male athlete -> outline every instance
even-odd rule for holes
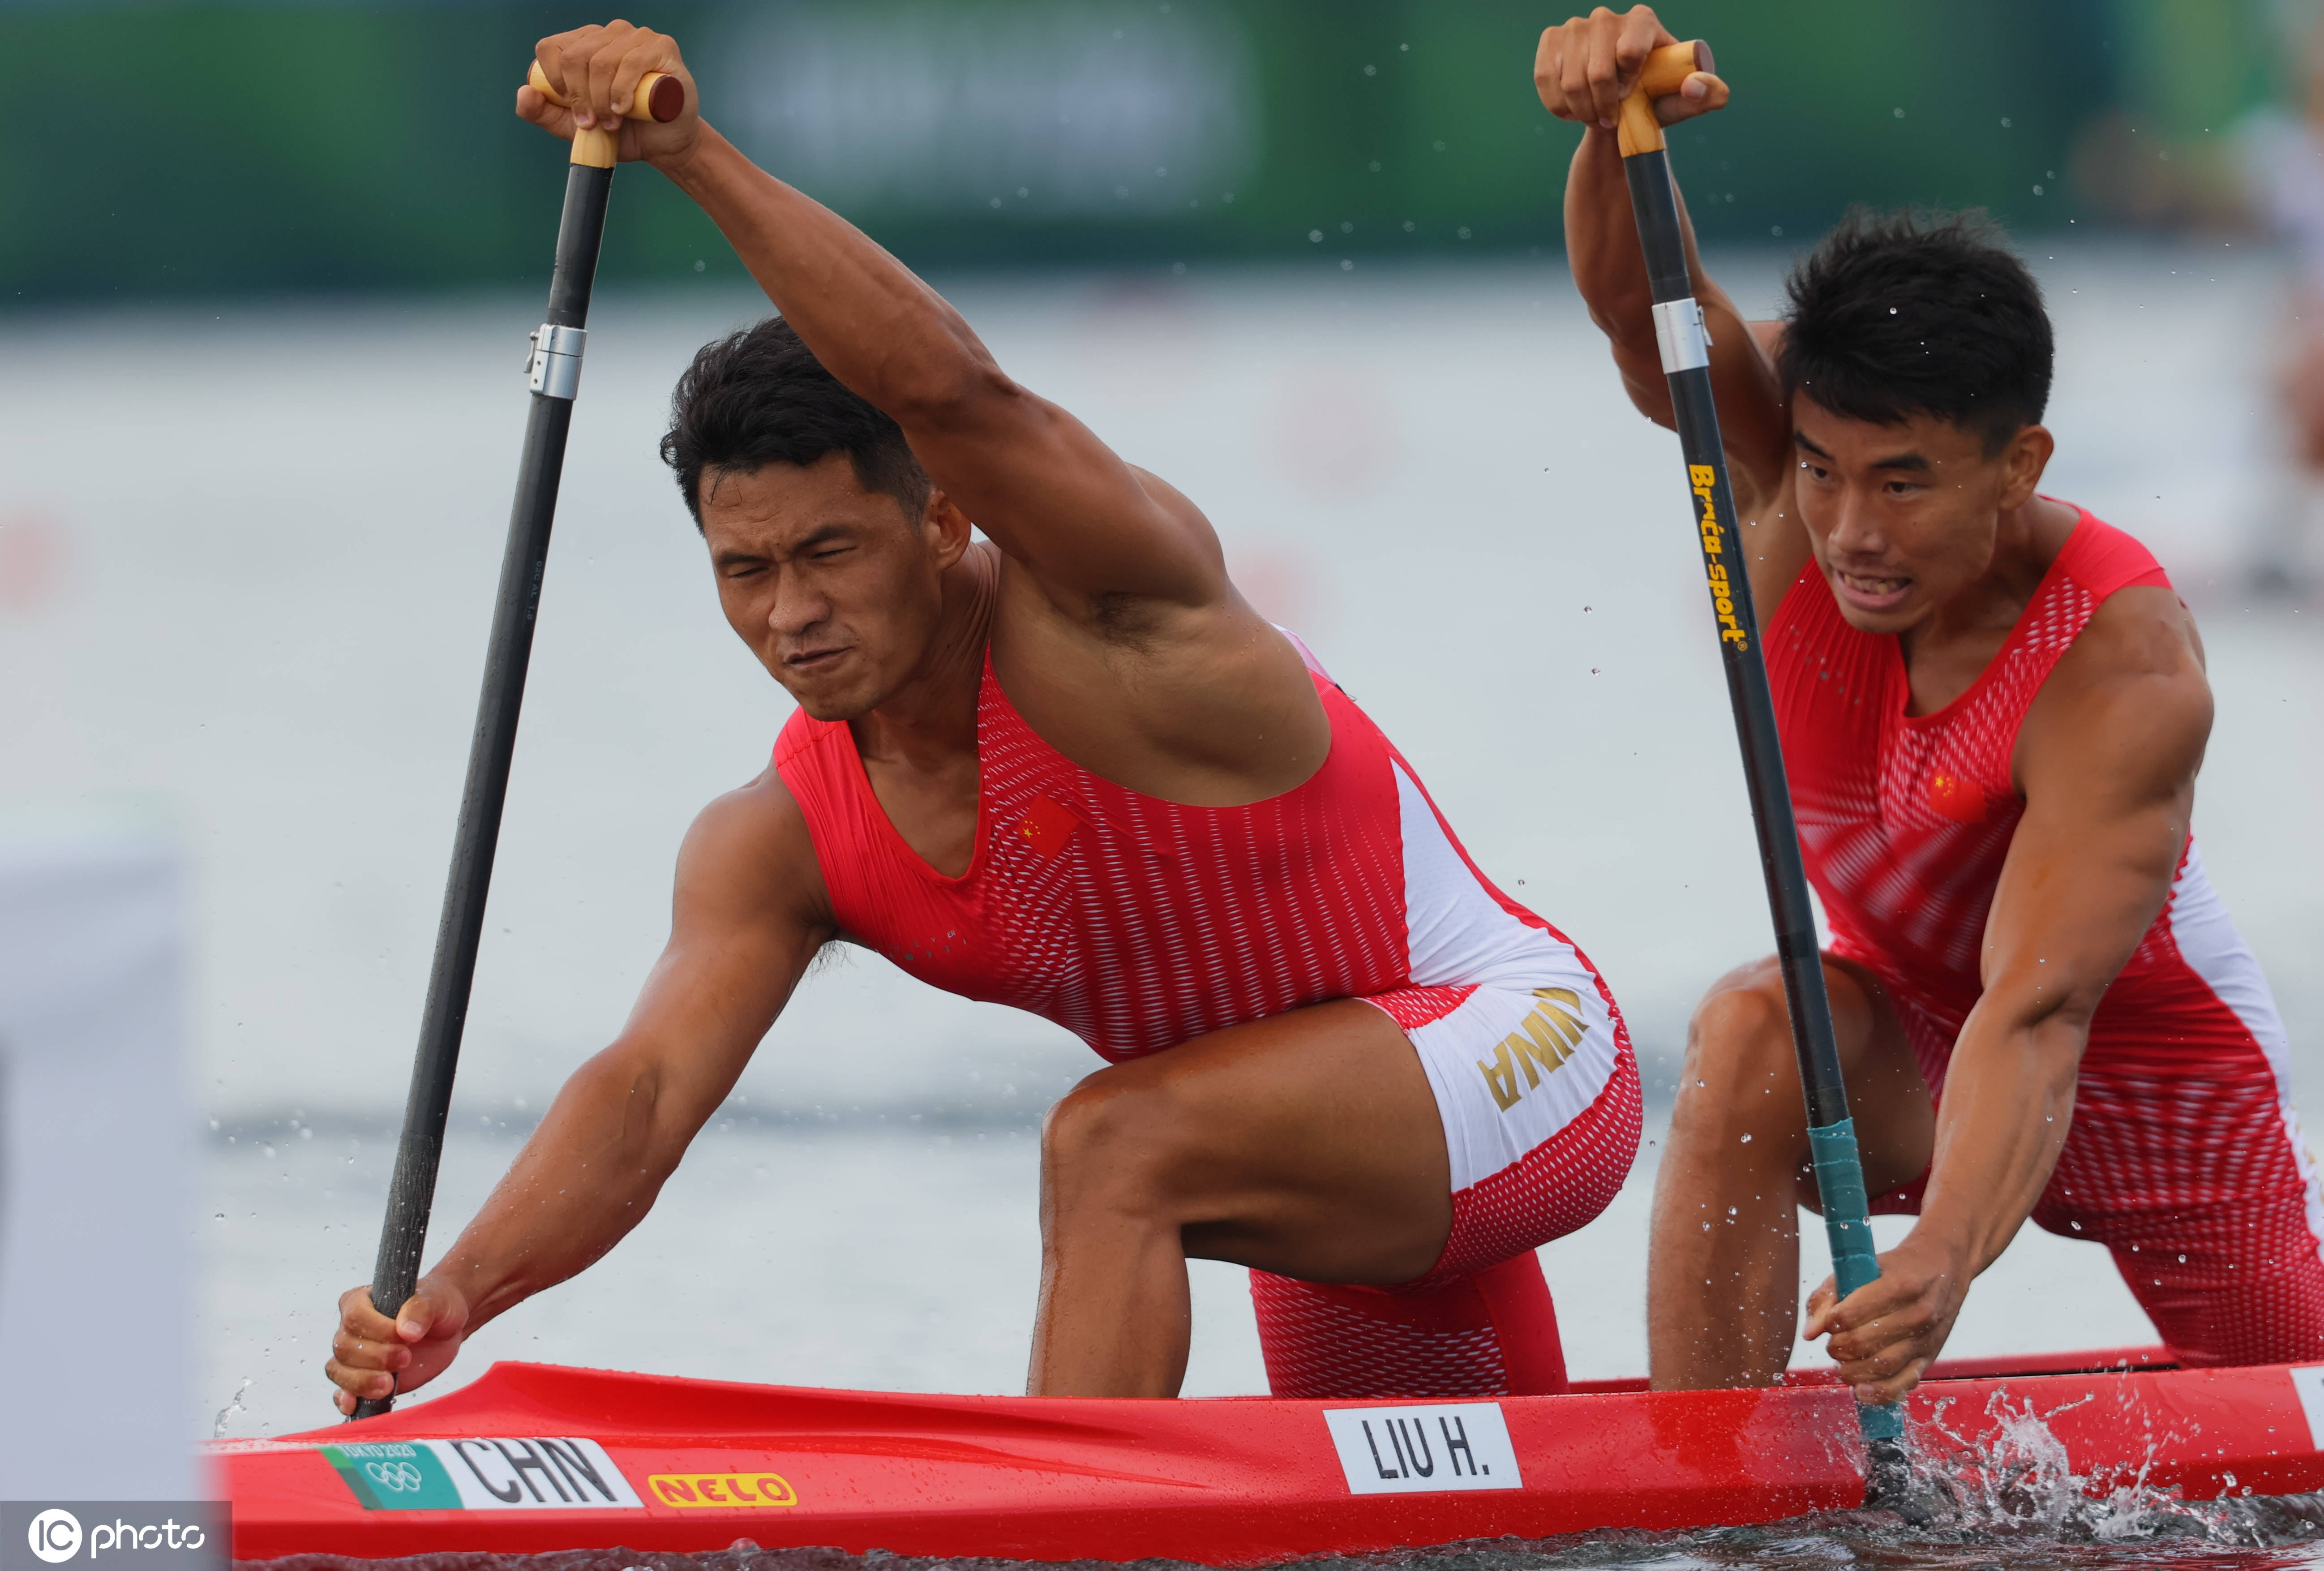
[[[1071,416],[1011,382],[948,305],[862,233],[753,166],[697,116],[698,96],[671,39],[618,22],[544,40],[537,60],[574,110],[520,90],[518,114],[562,137],[596,123],[619,126],[622,157],[653,162],[715,220],[782,314],[701,351],[679,384],[663,452],[702,531],[729,623],[798,704],[764,775],[704,810],[679,855],[671,940],[621,1036],[573,1076],[480,1215],[390,1320],[351,1289],[327,1367],[340,1406],[423,1384],[492,1317],[585,1268],[635,1226],[826,941],[859,943],[937,986],[1056,1020],[1111,1061],[1053,1108],[1043,1129],[1043,1279],[1028,1388],[1036,1394],[1175,1395],[1188,1352],[1188,1256],[1249,1264],[1272,1389],[1333,1397],[1553,1392],[1565,1377],[1536,1246],[1595,1217],[1618,1189],[1636,1152],[1641,1115],[1633,1053],[1608,990],[1574,947],[1481,877],[1381,732],[1228,581],[1214,531],[1188,498],[1118,457]],[[687,112],[668,125],[613,117],[650,69],[687,81]]]
[[[2188,825],[2212,708],[2195,625],[2146,550],[2082,510],[2035,490],[2054,443],[2040,423],[2052,378],[2052,328],[2029,272],[1973,219],[1853,218],[1794,269],[1784,323],[1748,326],[1696,264],[1716,394],[1803,850],[1832,931],[1825,968],[1873,1208],[1919,1216],[1874,1282],[1836,1305],[1829,1280],[1809,1299],[1807,1335],[1822,1335],[1860,1400],[1896,1400],[1941,1350],[1971,1283],[2025,1222],[2105,1244],[2165,1341],[2189,1364],[2258,1363],[2324,1357],[2324,1212],[2286,1094],[2286,1039],[2262,974],[2205,876]],[[1797,1205],[1815,1202],[1784,991],[1772,958],[1723,977],[1695,1014],[1655,1207],[1649,1278],[1652,1380],[1665,1389],[1770,1383],[1792,1351]],[[1673,422],[1613,119],[1648,50],[1674,40],[1645,6],[1573,20],[1543,35],[1536,82],[1549,110],[1588,127],[1572,165],[1564,210],[1572,273],[1641,412]],[[1726,86],[1702,73],[1655,106],[1666,125],[1720,107]]]

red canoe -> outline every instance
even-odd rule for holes
[[[1649,1394],[1639,1381],[1584,1382],[1567,1396],[1368,1403],[1236,1399],[1175,1401],[937,1396],[765,1387],[505,1363],[456,1392],[380,1419],[272,1440],[217,1442],[208,1449],[220,1495],[232,1501],[238,1559],[312,1553],[381,1557],[446,1551],[538,1552],[591,1547],[702,1553],[734,1542],[1051,1560],[1167,1557],[1227,1566],[1511,1535],[1536,1538],[1608,1528],[1678,1529],[1760,1522],[1862,1504],[1865,1485],[1848,1393],[1813,1377],[1777,1390]],[[2096,1495],[2134,1483],[2188,1501],[2324,1490],[2324,1366],[2179,1371],[2156,1349],[1941,1365],[1910,1401],[1915,1446],[1962,1466],[2020,1465],[2036,1450]]]

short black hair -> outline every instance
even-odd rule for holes
[[[933,486],[895,421],[834,378],[786,320],[777,316],[702,347],[680,378],[673,394],[669,429],[660,442],[660,457],[670,467],[698,529],[702,523],[699,486],[706,469],[754,472],[770,462],[808,467],[834,451],[846,451],[858,481],[867,490],[890,494],[916,523]]]
[[[2052,375],[2053,336],[2038,284],[2023,261],[2005,247],[2003,234],[1982,211],[1872,213],[1857,208],[1794,268],[1786,282],[1785,331],[1776,367],[1787,396],[1802,392],[1841,417],[1888,426],[1924,412],[1980,435],[1988,457],[2044,411]]]

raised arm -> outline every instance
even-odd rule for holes
[[[1829,1281],[1810,1300],[1809,1336],[1832,1332],[1830,1350],[1847,1382],[1885,1401],[1903,1395],[1941,1350],[1973,1279],[1997,1258],[2024,1222],[2052,1176],[2070,1125],[2080,1062],[2099,1001],[2163,908],[2187,843],[2195,778],[2209,735],[2212,706],[2192,626],[2169,589],[2136,587],[2109,597],[2052,675],[2022,728],[2015,762],[2026,804],[1986,925],[1981,999],[1966,1021],[1948,1068],[1922,1217],[1900,1245],[1881,1256],[1882,1277],[1834,1307]]]
[[[567,139],[576,123],[620,125],[622,156],[649,160],[704,208],[789,324],[835,377],[897,420],[933,481],[1065,609],[1093,610],[1120,595],[1206,607],[1229,596],[1222,552],[1208,522],[1185,498],[1125,463],[1074,417],[1010,381],[958,313],[898,261],[842,217],[756,167],[699,117],[699,95],[672,39],[619,22],[542,40],[536,58],[570,111],[528,88],[518,92],[518,113]],[[615,119],[638,79],[650,69],[677,74],[687,86],[686,112],[669,125]]]
[[[643,1218],[695,1135],[724,1100],[818,948],[834,932],[805,821],[786,790],[771,778],[714,802],[691,828],[679,858],[671,937],[620,1038],[576,1071],[475,1218],[391,1320],[372,1305],[368,1286],[351,1289],[340,1298],[341,1322],[327,1367],[341,1411],[352,1411],[355,1399],[411,1391],[449,1365],[466,1336],[525,1298],[572,1276],[604,1254]]]
[[[1570,168],[1564,199],[1564,225],[1572,274],[1596,325],[1607,335],[1626,388],[1638,411],[1665,427],[1674,424],[1651,312],[1651,297],[1615,132],[1618,106],[1637,80],[1653,49],[1677,42],[1646,5],[1618,15],[1605,8],[1544,32],[1536,58],[1536,83],[1545,107],[1557,116],[1586,127]],[[1772,364],[1729,297],[1704,273],[1682,199],[1687,259],[1709,332],[1714,391],[1738,509],[1748,520],[1774,502],[1791,460],[1788,417]],[[1729,89],[1718,78],[1699,72],[1689,77],[1679,93],[1655,100],[1656,117],[1666,126],[1724,106]]]

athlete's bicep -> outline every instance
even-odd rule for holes
[[[2210,725],[2210,697],[2199,671],[2148,670],[2118,674],[2037,700],[2018,748],[2018,769],[2027,804],[2004,868],[1987,927],[1982,968],[1987,989],[2009,991],[2031,1012],[2065,1011],[2086,1019],[2163,909],[2187,844],[2194,784]]]
[[[652,1086],[655,1124],[681,1141],[690,1136],[725,1097],[822,945],[834,935],[820,873],[799,809],[771,776],[711,803],[690,827],[678,856],[669,940],[650,975],[623,1031],[609,1052],[633,1059],[642,1083]]]
[[[972,393],[899,413],[911,447],[934,480],[992,541],[1058,601],[1103,602],[1122,596],[1201,606],[1217,605],[1227,595],[1222,550],[1208,520],[1185,496],[1126,462],[1070,412],[1008,380],[995,368]]]

